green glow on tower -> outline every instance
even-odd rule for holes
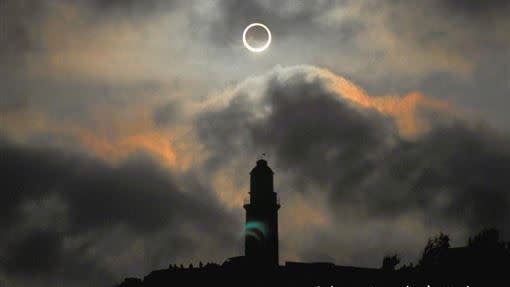
[[[265,224],[261,222],[257,221],[254,221],[246,223],[245,228],[245,233],[247,236],[251,236],[257,239],[258,240],[260,240],[267,236],[267,228]]]

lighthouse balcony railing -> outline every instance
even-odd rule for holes
[[[243,205],[247,205],[251,204],[250,198],[248,197],[247,197],[243,199]],[[276,199],[276,203],[279,207],[280,205],[280,198],[277,194]]]

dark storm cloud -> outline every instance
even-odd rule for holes
[[[429,226],[436,227],[446,223],[453,223],[472,232],[487,226],[506,227],[510,226],[510,214],[507,209],[510,204],[508,171],[510,167],[510,140],[492,131],[457,120],[435,123],[430,131],[410,141],[400,138],[391,119],[359,108],[329,91],[321,80],[306,81],[307,73],[300,71],[286,79],[287,75],[279,75],[267,80],[267,88],[259,101],[243,95],[243,89],[226,108],[204,115],[197,124],[203,141],[220,157],[235,156],[241,149],[267,152],[280,170],[292,170],[292,180],[298,183],[291,190],[296,191],[310,183],[321,188],[316,192],[327,192],[330,196],[332,210],[339,210],[352,205],[376,218],[390,218],[418,211],[423,214]],[[257,114],[263,109],[270,110],[264,118]]]
[[[369,204],[369,210],[375,215],[392,215],[411,210],[423,210],[431,224],[451,221],[468,227],[473,232],[487,226],[496,226],[503,229],[510,224],[510,214],[508,210],[510,199],[508,192],[510,181],[506,175],[510,167],[510,143],[508,138],[502,138],[493,131],[485,131],[480,128],[469,127],[461,122],[448,127],[436,127],[417,141],[401,143],[385,157],[376,180],[372,183],[365,198]]]
[[[70,256],[83,256],[86,252],[64,251],[63,242],[64,238],[83,236],[87,234],[95,234],[90,247],[99,242],[104,234],[118,226],[124,226],[136,234],[151,234],[164,231],[170,235],[165,237],[165,242],[158,242],[159,248],[172,250],[164,252],[167,260],[183,252],[189,254],[195,249],[193,233],[180,234],[182,228],[188,225],[193,226],[199,232],[204,232],[218,239],[222,246],[230,248],[236,240],[229,232],[223,231],[225,226],[230,226],[233,231],[237,223],[226,211],[222,210],[210,190],[193,174],[181,175],[182,183],[178,186],[171,173],[146,156],[138,155],[115,167],[83,155],[49,149],[15,145],[3,140],[0,146],[0,171],[4,180],[0,197],[0,228],[5,232],[14,232],[12,236],[3,238],[6,249],[2,250],[4,271],[15,274],[23,273],[30,274],[48,272],[63,268],[62,263],[70,260]],[[53,196],[61,199],[65,213],[58,217],[64,221],[64,226],[51,228],[30,227],[23,216],[23,211],[30,213],[35,211],[31,208],[27,210],[26,205],[32,202],[38,202]],[[123,242],[131,238],[122,238]],[[21,232],[19,236],[13,235]]]
[[[2,153],[1,170],[5,177],[2,202],[3,219],[14,214],[24,201],[40,198],[50,193],[56,193],[63,197],[68,205],[72,228],[81,231],[123,223],[138,231],[152,231],[169,223],[179,222],[182,218],[193,219],[208,214],[216,214],[215,218],[225,219],[225,214],[213,204],[215,201],[211,192],[199,184],[190,184],[195,180],[191,174],[187,176],[191,190],[181,190],[172,179],[172,174],[145,156],[135,156],[116,168],[103,162],[89,158],[71,155],[50,150],[18,147],[3,142],[0,148]]]
[[[260,102],[254,102],[241,90],[224,110],[203,114],[197,123],[198,129],[203,142],[216,151],[214,154],[223,159],[227,156],[239,156],[246,148],[264,151],[276,157],[280,162],[298,172],[297,179],[307,180],[312,179],[319,182],[326,183],[341,176],[346,181],[359,180],[358,174],[363,175],[373,168],[372,163],[366,160],[365,152],[369,151],[375,153],[385,146],[385,142],[395,127],[391,125],[390,119],[368,110],[362,110],[353,104],[339,99],[337,95],[327,89],[324,82],[318,78],[310,82],[306,80],[307,72],[297,72],[284,81],[278,79],[278,73],[268,80]],[[257,110],[268,108],[271,112],[265,117],[257,117]],[[350,167],[349,174],[344,174],[348,170],[336,169],[343,163]]]
[[[305,81],[304,76],[298,74],[283,83],[275,79],[270,81],[266,92],[268,96],[268,104],[272,111],[266,119],[254,123],[251,130],[255,146],[267,147],[288,167],[293,166],[305,178],[312,178],[323,183],[343,175],[328,172],[335,170],[338,163],[350,163],[350,174],[344,173],[343,181],[357,180],[358,169],[366,170],[372,168],[369,162],[365,160],[365,152],[370,151],[377,152],[384,144],[389,129],[393,128],[387,119],[378,115],[374,111],[361,110],[353,104],[345,101],[340,104],[338,97],[324,87],[324,83],[319,79],[309,82]]]
[[[19,273],[26,273],[30,274],[54,271],[53,268],[60,264],[62,238],[57,235],[54,231],[46,230],[35,230],[24,238],[9,245],[4,256],[6,259],[5,268],[7,272]]]
[[[21,285],[13,285],[16,286],[52,286],[57,282],[65,283],[74,286],[83,286],[84,282],[94,282],[98,284],[109,282],[114,282],[118,279],[111,274],[110,270],[106,270],[96,261],[86,254],[91,250],[84,246],[71,250],[65,247],[64,234],[50,227],[51,228],[37,228],[31,229],[21,234],[16,234],[16,238],[4,245],[2,252],[2,257],[0,270],[3,275],[7,275],[10,280],[16,279],[18,281],[9,281],[12,283],[17,282]]]
[[[447,0],[445,1],[439,1],[440,4],[442,4],[453,12],[466,12],[472,15],[478,15],[490,13],[504,15],[504,11],[510,8],[510,2],[505,0],[487,0],[483,1],[473,0]]]

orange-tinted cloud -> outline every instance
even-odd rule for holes
[[[78,134],[81,141],[89,150],[103,158],[115,161],[123,159],[137,151],[144,150],[157,157],[163,163],[171,167],[176,167],[177,163],[177,157],[174,149],[171,143],[171,138],[168,134],[156,131],[149,131],[145,133],[129,135],[128,136],[116,139],[110,139],[99,136],[90,131],[85,130]]]
[[[414,92],[401,96],[392,95],[388,96],[369,96],[363,89],[346,79],[333,73],[328,70],[318,68],[314,68],[318,75],[327,79],[329,83],[330,88],[341,97],[348,100],[360,107],[369,109],[373,109],[385,115],[392,116],[395,120],[401,135],[408,138],[413,137],[429,129],[429,122],[419,114],[419,109],[426,109],[436,111],[447,111],[452,109],[448,102],[423,95],[421,92]]]

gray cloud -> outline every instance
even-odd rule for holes
[[[60,263],[60,251],[62,240],[56,233],[46,230],[36,230],[24,238],[10,245],[5,255],[6,261],[5,266],[7,272],[22,273],[26,273],[30,274],[37,273],[51,272],[54,267]]]
[[[505,207],[510,203],[510,198],[506,191],[509,183],[504,171],[510,167],[509,138],[500,138],[494,131],[484,131],[478,127],[474,128],[459,123],[452,126],[438,127],[415,142],[403,142],[386,157],[378,178],[368,194],[367,199],[375,215],[398,213],[403,211],[421,209],[427,214],[431,224],[438,224],[449,220],[467,227],[472,233],[485,226],[496,226],[503,229],[510,224],[510,215]],[[391,181],[398,182],[401,186],[391,184]],[[389,181],[390,185],[384,184]]]
[[[223,1],[218,1],[218,9],[220,16],[212,21],[213,26],[209,29],[210,33],[209,35],[210,39],[218,44],[223,45],[227,43],[234,43],[238,41],[240,32],[249,24],[253,22],[262,22],[270,26],[274,34],[285,38],[285,35],[291,35],[290,31],[299,31],[299,33],[307,33],[313,24],[314,18],[324,13],[334,5],[333,1],[318,1],[314,2],[298,1],[281,1],[277,2],[263,1],[247,1],[243,2],[228,0]],[[201,19],[196,19],[199,23]]]
[[[449,0],[445,1],[439,1],[439,3],[444,2],[446,8],[451,9],[452,12],[458,11],[470,13],[472,15],[476,15],[485,14],[487,17],[489,13],[494,14],[501,16],[510,8],[510,2],[503,0],[490,0],[486,1],[466,0],[465,1],[459,0]]]
[[[184,254],[188,256],[201,247],[196,245],[196,232],[207,234],[211,241],[217,240],[219,250],[227,251],[235,247],[236,235],[228,230],[235,230],[239,223],[237,219],[222,209],[212,193],[193,174],[181,175],[180,184],[176,183],[171,173],[143,155],[136,156],[116,167],[85,156],[48,149],[16,146],[4,141],[0,147],[2,156],[0,169],[5,179],[1,195],[2,211],[0,228],[5,232],[11,232],[12,236],[4,238],[6,249],[2,249],[4,270],[7,274],[26,275],[42,274],[47,277],[60,270],[87,262],[87,252],[98,248],[114,229],[121,227],[126,228],[133,237],[115,239],[124,244],[141,235],[146,236],[150,248],[163,253],[166,264]],[[63,207],[57,222],[33,222],[23,215],[24,206],[32,202],[39,206],[50,197],[59,198]],[[58,205],[49,205],[41,211],[37,218],[53,218],[47,214],[58,211]],[[69,241],[92,235],[90,242],[68,248]],[[99,265],[89,267],[109,276],[94,279],[112,280],[111,271]],[[91,264],[114,254],[97,254]],[[150,239],[162,232],[164,241]],[[163,267],[158,260],[151,268]],[[75,257],[76,262],[71,265],[68,261]],[[180,233],[192,226],[191,230]],[[33,207],[28,212],[35,212]],[[60,225],[52,224],[61,221]],[[163,255],[156,253],[150,256]]]
[[[32,41],[34,35],[31,34],[33,26],[40,18],[44,5],[36,1],[23,1],[1,0],[0,3],[0,15],[2,19],[2,27],[0,37],[0,58],[2,61],[6,61],[8,57],[25,52],[35,47]]]

